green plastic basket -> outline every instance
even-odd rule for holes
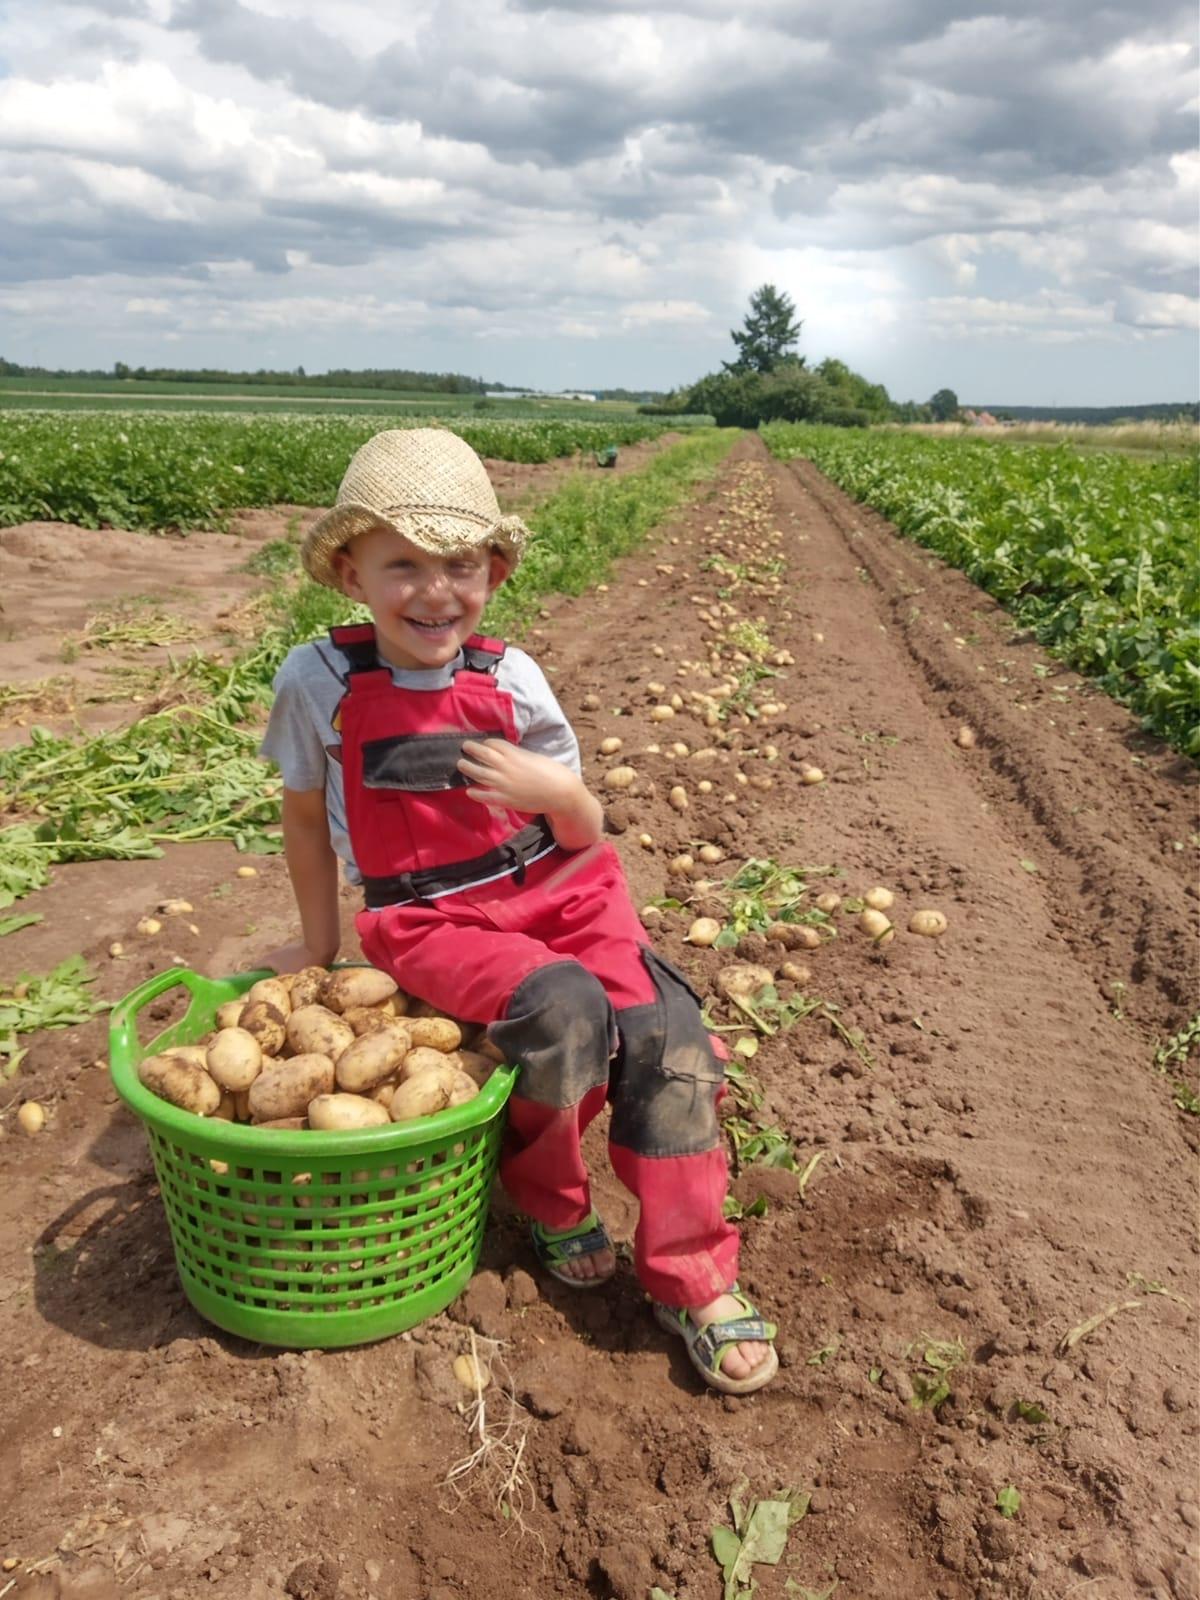
[[[157,974],[120,1001],[111,1013],[110,1042],[111,1079],[119,1095],[145,1123],[184,1292],[199,1314],[226,1331],[260,1343],[294,1348],[350,1346],[393,1335],[440,1311],[461,1293],[477,1265],[514,1069],[498,1068],[475,1099],[422,1120],[351,1132],[266,1130],[198,1116],[175,1108],[140,1085],[135,1068],[144,1055],[196,1040],[213,1027],[218,1006],[243,994],[265,971],[212,981],[183,968]],[[185,1016],[144,1047],[137,1036],[138,1012],[179,984],[191,993]]]

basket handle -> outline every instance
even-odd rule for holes
[[[187,968],[174,968],[155,974],[120,1000],[110,1014],[110,1049],[113,1055],[124,1054],[131,1060],[140,1059],[143,1049],[137,1033],[136,1021],[138,1013],[153,1001],[173,988],[183,986],[188,990],[191,997],[188,1009],[180,1025],[186,1025],[198,1008],[219,1003],[228,997],[228,983],[207,978]],[[272,975],[268,968],[252,975],[255,979]]]

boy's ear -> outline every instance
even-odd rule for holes
[[[339,580],[342,592],[352,599],[361,600],[365,598],[348,546],[343,546],[331,556],[331,565]]]
[[[509,575],[511,569],[506,559],[499,550],[493,549],[489,552],[488,589],[489,595],[499,588]]]

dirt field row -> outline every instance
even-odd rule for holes
[[[838,939],[796,954],[750,936],[736,954],[771,966],[802,958],[812,977],[778,987],[827,1004],[758,1041],[763,1120],[786,1133],[808,1175],[750,1166],[733,1185],[742,1205],[767,1204],[743,1225],[743,1284],[781,1324],[779,1381],[749,1401],[703,1393],[679,1351],[654,1327],[626,1262],[609,1292],[583,1296],[536,1279],[520,1223],[497,1193],[481,1271],[452,1312],[383,1345],[329,1354],[275,1353],[213,1332],[182,1300],[142,1130],[115,1100],[102,1067],[103,1023],[36,1037],[17,1084],[54,1111],[44,1135],[0,1140],[0,1347],[7,1353],[7,1484],[0,1554],[17,1560],[0,1594],[280,1600],[525,1600],[529,1593],[603,1600],[719,1600],[723,1581],[709,1541],[743,1479],[756,1498],[794,1487],[810,1496],[778,1566],[755,1568],[758,1600],[836,1593],[840,1600],[1197,1597],[1196,1120],[1177,1111],[1152,1049],[1194,1010],[1196,820],[1193,771],[1137,732],[1127,715],[1042,656],[986,597],[802,466],[777,465],[747,436],[708,492],[595,595],[554,603],[528,646],[551,671],[595,779],[614,758],[636,766],[643,792],[608,809],[639,905],[681,891],[666,863],[707,840],[727,852],[716,877],[753,858],[839,871],[811,882],[851,897],[878,883],[895,891],[896,939],[878,947],[835,912]],[[291,931],[283,862],[260,858],[257,878],[238,879],[233,851],[207,844],[141,862],[63,868],[31,904],[46,920],[0,943],[0,979],[84,952],[112,999],[175,958],[214,974],[244,969]],[[655,725],[649,683],[703,690],[717,628],[755,619],[790,662],[755,692],[783,708],[754,723],[706,726],[692,704]],[[507,1489],[482,1470],[458,1498],[441,1480],[472,1447],[450,1367],[475,1330],[510,1377],[520,1470]],[[661,914],[652,937],[707,995],[730,954],[683,943],[694,906]],[[621,1240],[632,1235],[630,1200],[606,1172],[602,1129],[592,1130],[598,1204]],[[135,920],[168,896],[193,903],[155,941],[138,941]],[[904,931],[914,907],[941,908],[949,930],[936,941]],[[607,735],[624,739],[619,758],[597,756]],[[1010,1518],[996,1504],[1008,1487],[1021,1497]],[[689,790],[686,812],[667,801],[675,783]]]

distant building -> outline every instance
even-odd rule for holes
[[[530,399],[554,401],[568,400],[575,401],[595,402],[597,397],[594,393],[578,391],[550,392],[506,390],[502,391],[486,391],[486,398],[496,400],[519,400]]]

